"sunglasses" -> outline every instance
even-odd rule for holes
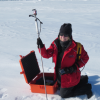
[[[59,35],[61,36],[68,37],[69,37],[68,34],[60,33]]]

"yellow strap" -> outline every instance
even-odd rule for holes
[[[82,47],[81,43],[77,42],[77,55],[80,47],[80,50],[78,58],[79,60],[81,56]]]

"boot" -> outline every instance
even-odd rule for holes
[[[91,90],[87,92],[87,97],[88,99],[92,97],[93,96],[93,92]]]

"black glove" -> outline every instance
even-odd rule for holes
[[[72,73],[76,71],[77,70],[77,66],[75,64],[73,65],[67,69],[67,72]]]
[[[74,64],[73,66],[64,68],[64,69],[59,70],[59,71],[61,75],[66,74],[70,74],[76,71],[77,70],[77,66]]]
[[[37,38],[37,44],[39,49],[39,45],[41,49],[42,48],[44,47],[42,40],[39,38]]]

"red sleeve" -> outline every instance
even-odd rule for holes
[[[82,48],[81,57],[79,61],[77,61],[77,62],[79,66],[80,69],[82,67],[88,62],[89,58],[89,57],[86,51],[85,52],[83,45]]]
[[[52,44],[51,44],[49,48],[47,49],[45,48],[45,44],[43,48],[39,49],[39,53],[41,54],[43,58],[49,58],[53,56],[53,54],[54,48]]]

